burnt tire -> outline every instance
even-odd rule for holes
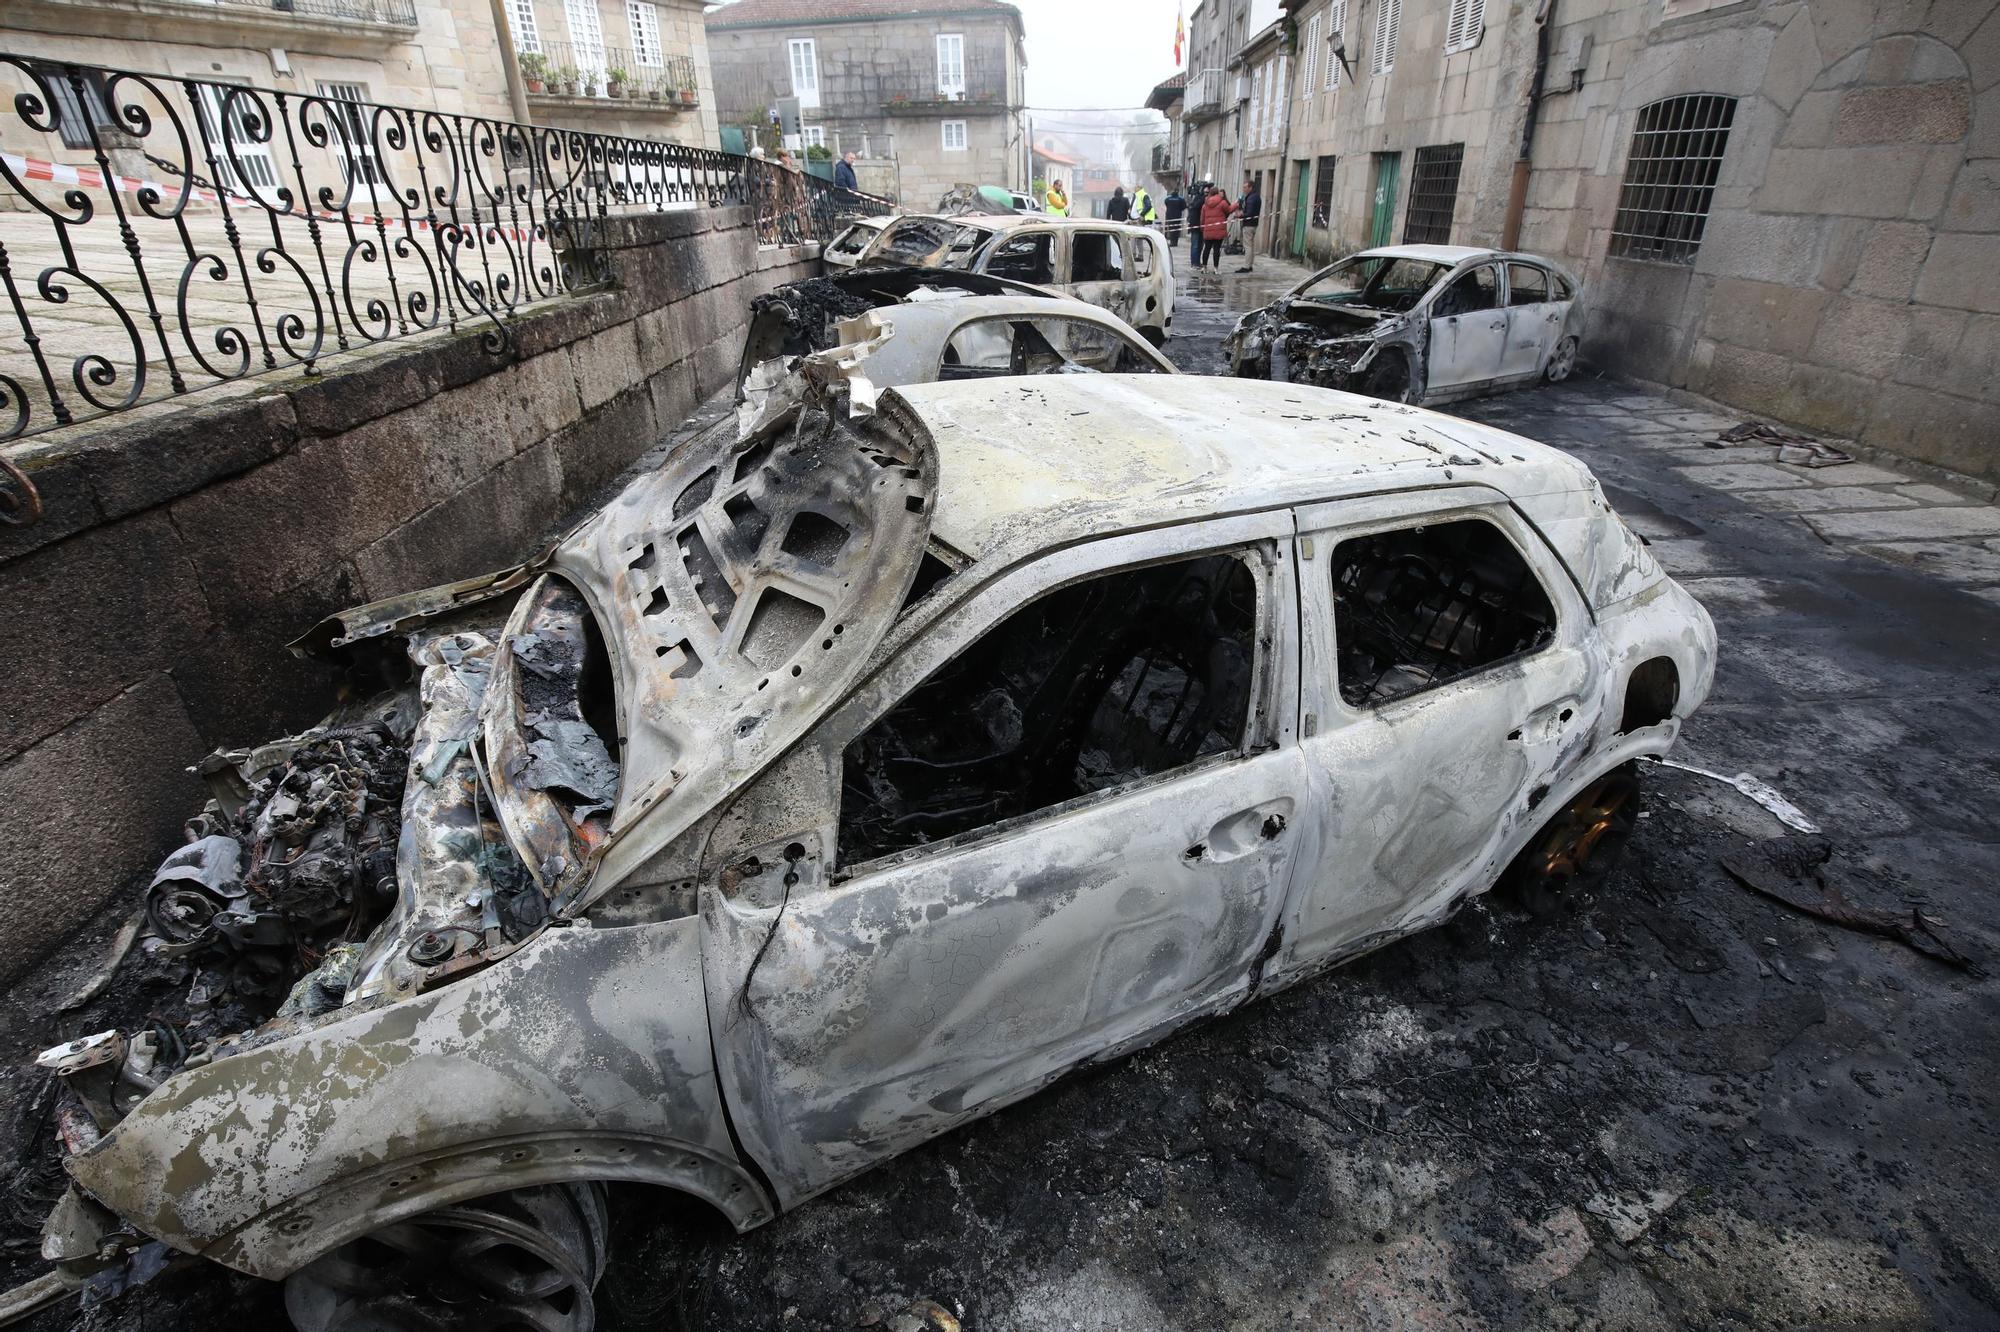
[[[1360,386],[1361,393],[1386,401],[1398,403],[1413,403],[1417,397],[1408,358],[1399,351],[1380,353],[1365,373]]]
[[[1641,807],[1641,783],[1636,760],[1613,769],[1588,785],[1561,809],[1548,817],[1499,878],[1495,889],[1534,916],[1548,916],[1591,900],[1604,886],[1628,845]]]
[[[606,1198],[601,1184],[581,1183],[515,1189],[443,1207],[386,1226],[328,1252],[285,1280],[286,1311],[299,1332],[468,1332],[505,1328],[533,1329],[537,1332],[592,1332],[596,1324],[594,1292],[609,1257]]]

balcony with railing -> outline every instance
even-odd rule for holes
[[[1225,71],[1210,67],[1190,76],[1186,84],[1183,120],[1207,119],[1220,114],[1224,110]]]
[[[1170,141],[1152,145],[1151,153],[1151,170],[1155,176],[1178,178],[1181,174],[1183,166],[1183,156],[1180,144]]]
[[[878,65],[859,76],[858,100],[867,106],[878,107],[892,114],[940,115],[956,108],[1004,110],[1011,104],[1005,58],[985,58],[975,53],[960,61],[947,63],[919,58],[891,66]]]
[[[597,113],[692,110],[699,104],[696,66],[691,57],[596,44],[543,40],[538,52],[523,52],[518,58],[530,103]]]

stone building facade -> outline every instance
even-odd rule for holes
[[[1987,479],[2000,477],[2000,197],[2000,11],[1996,0],[1549,0],[1285,0],[1286,38],[1294,52],[1284,194],[1266,196],[1267,246],[1316,258],[1407,239],[1526,248],[1561,260],[1584,277],[1588,318],[1583,352],[1593,362]],[[1531,102],[1537,110],[1524,171],[1517,171]]]
[[[1018,9],[999,0],[737,0],[707,15],[709,51],[721,97],[720,116],[724,125],[760,126],[778,101],[797,97],[806,143],[822,144],[836,156],[851,149],[863,159],[858,170],[862,189],[895,197],[912,207],[927,207],[958,183],[1027,189],[1032,177],[1024,90],[1024,27]]]
[[[707,146],[717,142],[713,90],[707,70],[702,0],[502,0],[310,0],[10,0],[0,8],[0,52],[387,104]],[[30,135],[18,117],[0,118],[0,147],[27,156],[84,166],[91,160],[86,134]],[[520,76],[515,54],[559,68],[572,65],[596,77],[587,96],[581,78],[573,96],[549,78],[537,93]],[[615,69],[627,74],[614,97],[607,76]],[[16,70],[9,73],[8,95],[27,85]],[[504,5],[506,29],[495,17]]]

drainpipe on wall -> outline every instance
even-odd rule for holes
[[[1299,62],[1296,58],[1296,30],[1288,16],[1286,26],[1280,37],[1279,48],[1287,74],[1287,84],[1283,92],[1282,106],[1284,118],[1274,192],[1282,201],[1286,189],[1295,183],[1289,156],[1289,146],[1295,111],[1293,93]],[[1279,226],[1273,225],[1266,227],[1260,218],[1260,230],[1268,231],[1267,258],[1281,257],[1283,239],[1292,233],[1287,227],[1281,236]],[[1273,215],[1273,210],[1267,210],[1266,216]]]
[[[519,123],[528,124],[532,123],[526,96],[525,84],[519,66],[508,17],[505,10],[505,0],[489,0],[492,19],[494,24],[514,118]]]
[[[1502,250],[1512,250],[1518,247],[1527,191],[1532,168],[1532,143],[1538,119],[1539,105],[1542,98],[1555,10],[1556,0],[1542,0],[1536,18],[1536,57],[1528,93],[1528,102],[1518,154],[1514,163],[1501,240]]]

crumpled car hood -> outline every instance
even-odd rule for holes
[[[552,904],[559,914],[581,909],[738,787],[806,731],[824,705],[852,684],[899,609],[921,561],[938,481],[936,450],[913,416],[862,431],[810,409],[790,423],[740,445],[689,449],[631,487],[559,545],[543,567],[581,592],[606,640],[616,692],[622,778],[595,878]],[[488,726],[506,702],[489,697]]]

